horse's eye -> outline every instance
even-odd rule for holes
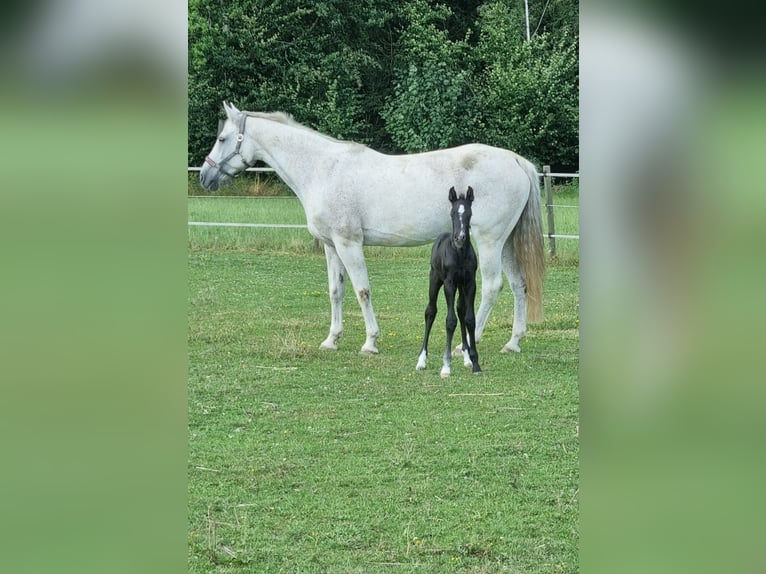
[[[219,136],[218,139],[219,142],[223,142],[225,141],[225,137],[221,136]]]

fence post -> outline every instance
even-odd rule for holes
[[[546,197],[547,219],[549,248],[551,257],[555,257],[556,253],[555,234],[555,229],[553,205],[553,198],[549,164],[543,167],[543,178]]]

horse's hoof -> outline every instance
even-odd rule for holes
[[[451,372],[450,368],[442,368],[440,372],[441,379],[442,378],[446,378],[450,377],[451,373]]]
[[[361,349],[360,353],[364,355],[375,355],[379,354],[379,349],[378,351],[377,347],[364,345]]]
[[[453,350],[452,352],[452,356],[454,357],[458,357],[463,356],[463,353],[462,344],[458,344]]]
[[[325,341],[318,347],[322,350],[330,350],[334,351],[337,350],[337,346],[333,343],[326,341]]]
[[[514,344],[508,343],[501,349],[501,353],[512,353],[510,352],[520,353],[521,349],[519,345],[518,344]]]

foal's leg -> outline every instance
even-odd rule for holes
[[[325,244],[324,248],[326,257],[329,288],[329,294],[331,306],[331,322],[329,336],[321,343],[320,348],[327,350],[337,350],[337,340],[342,336],[343,327],[342,318],[342,309],[345,290],[345,281],[347,276],[347,272],[334,247]]]
[[[464,289],[458,289],[457,306],[457,313],[461,329],[461,336],[462,344],[457,346],[462,350],[463,362],[464,366],[469,367],[473,364],[469,354],[469,349],[471,345],[471,340],[469,339],[466,327],[466,303]]]
[[[441,377],[448,377],[451,373],[451,348],[454,332],[457,325],[457,319],[454,308],[455,300],[455,284],[448,278],[444,283],[444,291],[447,307],[446,330],[446,345],[443,357],[443,366],[440,373]]]
[[[369,280],[361,242],[357,243],[342,239],[334,238],[335,248],[352,282],[364,318],[366,329],[366,340],[361,349],[362,354],[375,354],[379,352],[376,346],[376,342],[379,337],[379,329],[372,305]]]
[[[425,330],[423,343],[416,367],[417,370],[424,370],[426,367],[428,339],[429,341],[430,332],[437,314],[437,304],[439,292],[442,285],[442,281],[437,272],[432,268],[430,273],[429,284],[429,302],[425,310]]]
[[[464,357],[467,351],[468,356],[468,362],[463,362],[466,366],[471,365],[473,374],[481,373],[481,369],[479,363],[475,334],[476,322],[474,312],[474,308],[476,288],[475,280],[471,279],[465,287],[465,301],[464,305],[465,313],[464,317],[465,329],[467,332],[467,339],[469,346],[466,352],[464,343]]]
[[[512,332],[512,336],[508,343],[500,351],[505,353],[512,352],[522,352],[519,344],[520,340],[526,335],[527,317],[527,305],[526,284],[522,271],[514,254],[512,241],[509,239],[506,243],[502,252],[502,266],[504,271],[508,278],[514,297],[514,314]]]

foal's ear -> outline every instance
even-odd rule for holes
[[[466,198],[468,202],[473,202],[474,198],[474,191],[472,187],[468,186]]]
[[[454,186],[450,188],[449,193],[449,201],[454,203],[457,199],[457,195]]]

